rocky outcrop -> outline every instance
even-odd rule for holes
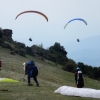
[[[13,34],[11,29],[3,29],[3,33],[4,31],[3,36],[4,36],[8,37],[12,39],[12,34]]]

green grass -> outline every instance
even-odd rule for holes
[[[45,60],[45,62],[42,61],[41,57],[32,57],[28,55],[26,56],[28,57],[22,57],[16,54],[17,55],[11,55],[9,50],[5,49],[0,47],[0,59],[2,60],[3,66],[2,64],[2,69],[0,72],[0,77],[9,78],[15,79],[19,81],[18,83],[4,83],[0,82],[0,100],[97,100],[99,99],[86,98],[70,96],[65,96],[58,93],[55,93],[53,92],[61,86],[65,86],[63,85],[70,86],[74,86],[75,88],[74,74],[72,73],[67,72],[62,70],[61,69],[62,66],[58,65],[59,66],[55,66],[55,63],[51,62],[52,61]],[[36,86],[34,81],[32,79],[31,81],[33,84],[33,86],[27,86],[27,77],[25,77],[26,79],[26,81],[23,81],[24,72],[22,66],[23,62],[27,62],[30,60],[34,60],[39,70],[38,81],[39,79],[40,87],[38,87]],[[85,85],[85,87],[97,89],[100,89],[100,82],[95,80],[94,80],[84,77]],[[7,90],[8,91],[3,91],[3,90]]]

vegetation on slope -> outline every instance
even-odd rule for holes
[[[42,60],[41,57],[37,56],[33,57],[28,55],[25,56],[27,57],[23,57],[19,55],[13,55],[9,53],[11,52],[7,49],[0,47],[0,58],[2,61],[2,69],[0,72],[0,77],[5,78],[10,78],[15,79],[19,81],[18,83],[1,83],[0,81],[0,100],[95,100],[97,99],[85,98],[69,96],[62,96],[64,95],[54,93],[55,90],[61,86],[67,85],[65,86],[71,86],[75,87],[74,74],[63,70],[61,69],[62,67],[63,66],[58,64],[56,67],[55,63],[46,59]],[[38,78],[40,85],[40,87],[38,87],[36,86],[34,81],[32,79],[31,82],[35,85],[31,86],[27,86],[27,77],[25,81],[23,81],[24,72],[22,66],[23,62],[26,62],[30,60],[34,60],[39,70],[39,74]],[[94,80],[84,77],[85,83],[85,87],[91,88],[100,89],[100,82],[95,80]]]
[[[72,59],[69,59],[67,56],[67,52],[64,47],[59,44],[61,43],[56,42],[52,47],[51,45],[48,49],[44,49],[43,46],[43,44],[37,45],[33,45],[30,47],[27,46],[23,43],[18,42],[13,40],[11,34],[12,36],[12,30],[6,29],[2,30],[4,29],[0,29],[0,45],[1,47],[9,49],[10,51],[9,53],[13,55],[19,55],[26,58],[28,54],[29,55],[32,57],[36,57],[36,56],[40,57],[40,60],[41,58],[43,62],[45,58],[46,59],[53,62],[55,65],[56,66],[58,67],[59,64],[62,65],[62,69],[66,71],[72,72],[72,74],[75,70],[77,66],[80,67],[84,75],[88,77],[93,79],[100,80],[100,67],[94,67],[87,65],[85,65],[85,64],[81,62],[77,63]]]

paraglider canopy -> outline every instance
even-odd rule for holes
[[[20,13],[16,16],[15,20],[21,15],[27,13],[36,13],[44,17],[47,21],[48,23],[48,17],[46,15],[41,12],[32,10],[27,10],[29,11],[24,11]]]
[[[80,18],[77,18],[73,19],[67,22],[67,24],[65,24],[64,29],[65,29],[68,24],[73,21],[77,20],[82,21],[86,26],[87,24],[87,23],[84,19]]]
[[[31,10],[27,10],[29,11],[24,11],[19,13],[16,17],[15,20],[21,15],[28,13],[35,13],[40,15],[45,18],[48,23],[48,18],[44,13],[37,11]],[[29,38],[29,41],[32,41],[32,38]]]

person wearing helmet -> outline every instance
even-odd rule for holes
[[[84,87],[84,81],[82,72],[79,67],[77,67],[75,73],[75,81],[77,88],[81,88]]]
[[[37,79],[38,73],[38,69],[35,64],[34,61],[29,61],[26,65],[25,69],[25,73],[27,76],[28,82],[28,86],[31,86],[33,84],[30,84],[30,79],[33,78],[36,83],[37,86],[39,86],[38,80]]]

